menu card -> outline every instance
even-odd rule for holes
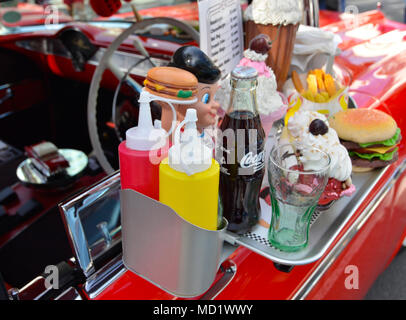
[[[199,8],[200,47],[212,60],[221,71],[223,79],[234,69],[243,56],[243,38],[242,15],[240,0],[199,0],[198,4]]]

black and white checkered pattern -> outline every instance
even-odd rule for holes
[[[273,246],[269,243],[268,239],[266,239],[262,237],[255,233],[249,232],[246,233],[242,236],[245,237],[246,237],[251,239],[257,242],[258,242],[263,245],[270,247],[272,247]]]
[[[259,243],[268,247],[273,248],[276,250],[278,250],[278,249],[271,245],[268,239],[262,237],[255,233],[249,232],[248,232],[243,235],[243,236],[253,240]],[[311,226],[317,219],[320,216],[321,212],[316,209],[313,214],[311,218],[310,225]]]

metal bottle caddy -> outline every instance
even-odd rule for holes
[[[194,297],[202,294],[209,289],[215,279],[216,274],[220,266],[227,220],[223,219],[219,230],[209,230],[201,228],[186,221],[169,207],[157,201],[131,189],[120,190],[121,204],[121,213],[123,261],[126,268],[171,294],[180,297]]]

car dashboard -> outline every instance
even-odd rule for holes
[[[39,27],[21,27],[21,33],[10,35],[5,35],[2,41],[0,39],[0,46],[20,52],[40,63],[41,67],[58,75],[90,83],[92,73],[99,62],[110,42],[116,38],[123,30],[132,24],[128,22],[96,22],[92,23],[72,23],[49,27],[45,26]],[[168,63],[172,54],[179,46],[194,43],[191,39],[183,38],[174,43],[172,35],[150,35],[148,30],[141,30],[138,34],[130,37],[113,55],[112,60],[115,65],[124,70],[139,63],[136,68],[132,69],[131,74],[140,78],[144,78],[151,65],[148,61],[140,62],[144,57],[133,44],[136,36],[148,52],[154,65],[161,66]],[[148,32],[148,38],[143,36],[144,32]]]

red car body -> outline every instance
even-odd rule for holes
[[[172,6],[160,7],[145,9],[139,11],[140,15],[144,17],[161,17],[168,16],[176,19],[188,21],[198,21],[199,18],[198,13],[198,7],[197,2],[192,2],[190,3],[186,3]],[[120,19],[130,18],[134,15],[131,11],[127,13],[117,14],[112,17],[115,18],[122,18]]]
[[[289,273],[279,271],[271,261],[242,246],[235,250],[228,259],[234,262],[237,270],[231,282],[217,295],[216,299],[338,299],[362,299],[381,272],[389,265],[401,246],[406,236],[406,174],[399,168],[406,158],[405,142],[401,142],[399,150],[399,160],[391,165],[362,203],[324,255],[314,263],[294,267]],[[340,46],[342,52],[336,59],[337,66],[347,71],[351,77],[350,90],[360,108],[376,108],[391,114],[402,131],[406,132],[406,122],[404,107],[406,96],[406,25],[387,20],[380,11],[370,11],[359,16],[358,25],[350,23],[341,17],[339,13],[322,12],[320,18],[322,27],[339,34],[344,41]],[[67,58],[28,51],[16,45],[17,40],[45,37],[55,37],[57,30],[44,30],[21,34],[8,35],[0,37],[0,47],[14,50],[26,55],[43,69],[61,76],[89,83],[96,68],[88,63],[83,72],[76,72]],[[123,275],[116,279],[93,299],[99,300],[114,299],[178,299],[133,273],[127,270]],[[113,41],[116,35],[106,29],[89,24],[72,22],[72,25],[84,32],[95,46],[106,47]],[[170,56],[178,48],[178,44],[159,41],[159,50],[155,49],[157,40],[142,38],[147,50]],[[348,275],[348,266],[356,266],[359,271],[359,287],[350,289],[346,288],[345,282]],[[179,14],[186,20],[196,20],[197,16],[195,7],[190,11],[187,6],[179,8]],[[115,86],[117,82],[111,74],[102,85],[109,87]],[[129,43],[124,43],[119,49],[126,52],[137,52]],[[162,9],[148,10],[148,15],[162,15]],[[355,230],[351,227],[355,224],[359,227]],[[81,294],[86,297],[86,291]]]

